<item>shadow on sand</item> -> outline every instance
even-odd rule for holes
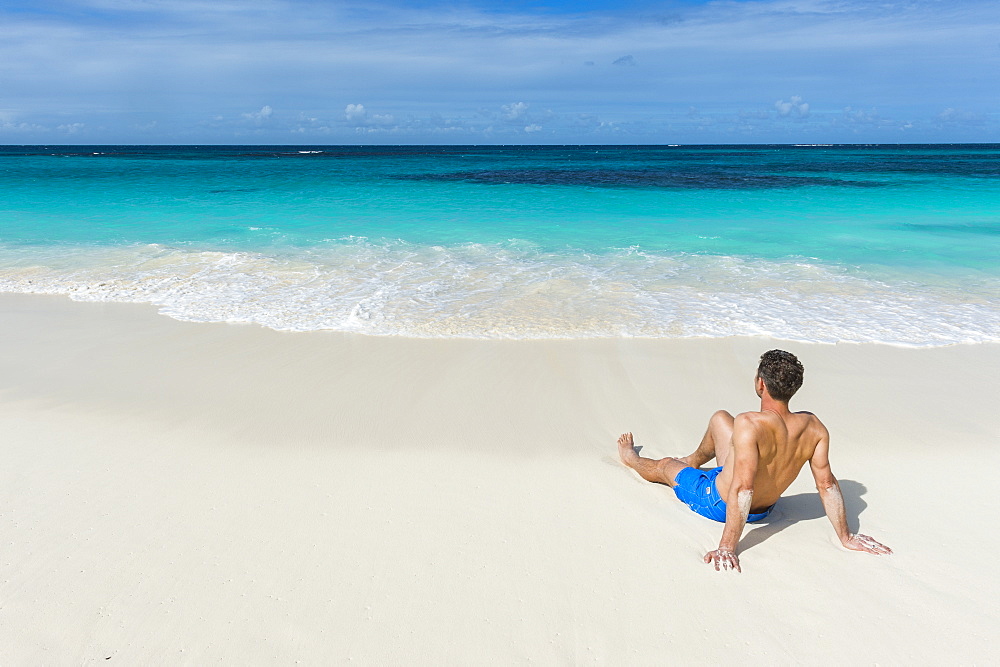
[[[756,527],[744,535],[739,544],[740,551],[745,551],[759,544],[778,533],[800,521],[824,518],[826,515],[817,491],[781,497],[772,513],[765,519],[749,524]],[[868,491],[863,484],[857,481],[841,479],[839,481],[844,501],[849,531],[855,534],[858,530],[860,514],[867,508],[867,504],[861,497]]]

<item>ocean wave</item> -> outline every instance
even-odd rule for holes
[[[0,246],[0,292],[64,294],[76,300],[151,303],[166,315],[185,321],[251,323],[286,331],[329,330],[414,337],[533,338],[651,337],[664,338],[765,335],[783,339],[819,342],[875,342],[913,346],[1000,341],[1000,307],[995,298],[997,281],[990,279],[978,284],[877,279],[850,269],[804,259],[776,261],[711,255],[651,253],[628,247],[607,253],[545,252],[526,242],[424,246],[402,242],[352,238],[330,240],[317,246],[268,252],[224,252],[158,245],[112,246]]]

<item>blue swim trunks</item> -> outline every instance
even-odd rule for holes
[[[685,503],[695,512],[710,519],[724,523],[726,519],[726,504],[717,491],[715,480],[723,468],[721,466],[708,471],[687,467],[679,471],[675,477],[674,491],[679,500]],[[766,518],[774,506],[772,506],[761,512],[749,514],[747,521],[751,522]]]

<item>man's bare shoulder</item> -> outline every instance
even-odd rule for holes
[[[806,427],[807,428],[821,433],[827,436],[828,432],[827,428],[823,422],[814,413],[806,411],[799,411],[792,414],[799,418]]]
[[[745,427],[768,423],[780,418],[777,414],[771,411],[766,410],[764,411],[749,411],[737,414],[734,419],[734,428],[741,425]]]
[[[781,422],[781,418],[773,412],[767,411],[746,411],[735,416],[733,426],[734,434],[741,433],[758,433],[762,431],[772,431],[776,425]]]
[[[763,430],[773,430],[783,423],[791,433],[806,435],[807,439],[817,441],[829,437],[829,433],[825,425],[813,412],[801,411],[790,413],[791,418],[787,423],[775,412],[768,410],[762,411],[748,411],[737,415],[734,420],[734,432],[759,432]]]

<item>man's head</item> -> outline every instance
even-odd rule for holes
[[[782,402],[788,402],[791,398],[802,385],[804,370],[803,366],[793,354],[782,350],[771,350],[762,354],[756,377],[762,380],[772,398]]]

